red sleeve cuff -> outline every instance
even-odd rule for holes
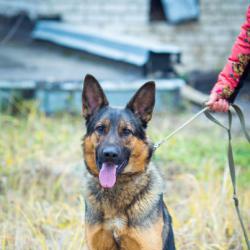
[[[227,99],[232,95],[233,91],[233,89],[226,83],[221,82],[217,82],[213,88],[211,92],[211,93],[215,93],[223,99]]]

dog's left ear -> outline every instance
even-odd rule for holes
[[[155,83],[152,81],[145,83],[136,93],[129,102],[126,107],[126,108],[130,109],[133,113],[139,117],[142,122],[143,125],[146,126],[147,122],[151,119],[153,110],[154,109],[155,99]]]

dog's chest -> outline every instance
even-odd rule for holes
[[[115,217],[113,218],[105,219],[104,223],[105,227],[107,230],[116,231],[120,231],[124,229],[127,224],[127,222],[126,218],[119,217]]]
[[[117,217],[109,218],[104,220],[104,227],[109,231],[111,231],[113,236],[117,243],[119,242],[122,232],[126,229],[127,225],[127,220],[126,218],[121,216],[122,217]]]

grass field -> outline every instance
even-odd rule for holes
[[[38,113],[34,105],[30,106],[22,116],[11,116],[7,114],[0,114],[0,249],[54,249],[60,249],[71,250],[84,249],[84,203],[81,191],[82,170],[83,166],[81,147],[81,139],[84,133],[84,124],[80,116],[73,116],[66,114],[50,117]],[[231,198],[232,190],[226,163],[226,136],[224,132],[203,118],[199,119],[161,147],[154,155],[153,160],[163,171],[166,181],[166,190],[165,199],[173,218],[177,249],[209,249],[213,250],[240,249],[246,249]],[[250,228],[250,147],[239,132],[235,131],[233,143],[237,168],[238,188],[241,209],[249,232]],[[149,136],[156,141],[169,133],[174,128],[192,115],[188,112],[177,114],[166,114],[159,116],[155,116],[149,127]]]

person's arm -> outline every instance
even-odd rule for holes
[[[233,101],[235,97],[238,92],[240,80],[250,60],[250,7],[249,5],[246,15],[246,22],[242,25],[240,34],[238,36],[233,46],[231,54],[224,68],[218,76],[218,80],[215,84],[211,92],[209,100],[207,104],[212,110],[217,111],[224,111],[224,112],[228,110],[229,105],[228,103]]]

